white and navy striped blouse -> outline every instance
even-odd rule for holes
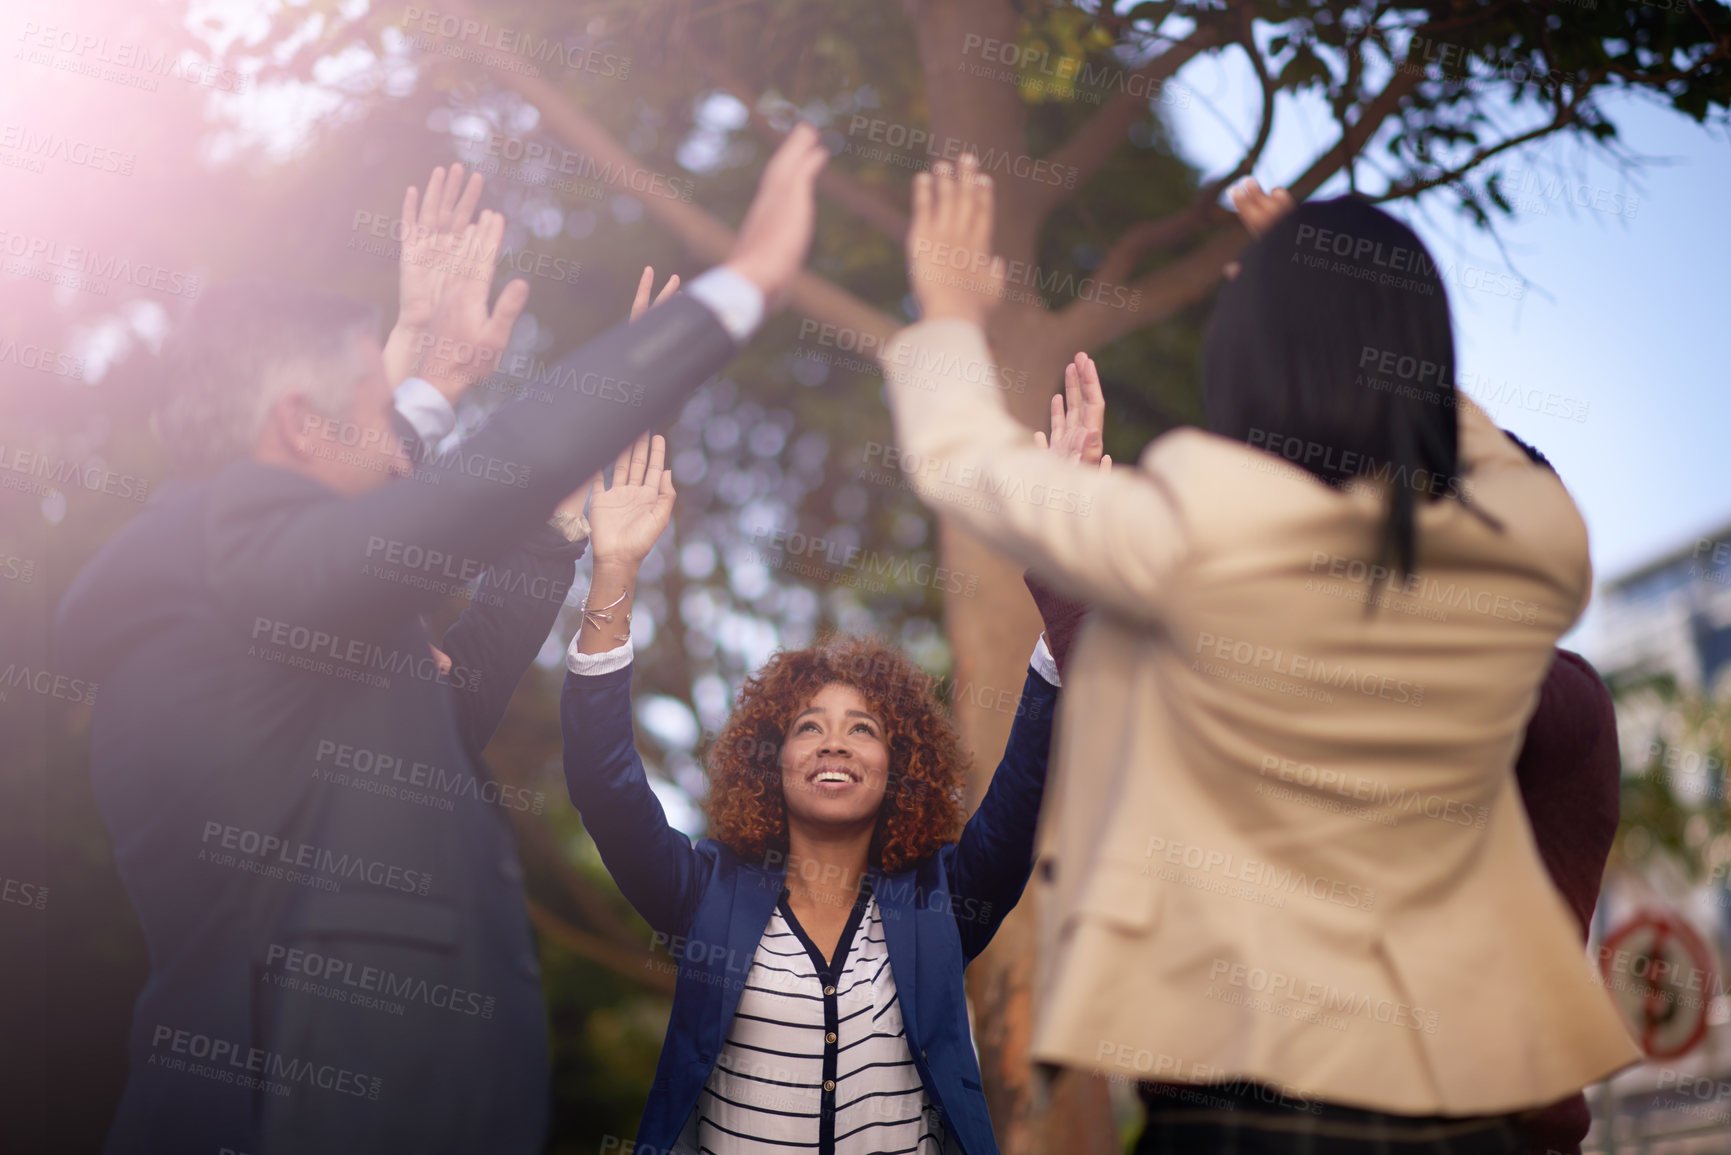
[[[942,1155],[956,1150],[925,1090],[908,1048],[878,907],[867,880],[838,943],[838,958],[827,962],[793,915],[785,890],[758,945],[727,1040],[700,1097],[681,1146],[705,1155],[794,1155],[805,1150],[821,1155]]]

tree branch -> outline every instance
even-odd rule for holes
[[[538,108],[547,125],[565,144],[594,158],[601,166],[623,173],[629,186],[656,187],[652,182],[658,176],[549,81],[522,73],[504,72],[502,82]],[[792,281],[787,303],[793,309],[813,319],[842,326],[886,340],[899,326],[895,320],[827,279],[804,270]],[[645,210],[663,224],[699,260],[714,263],[724,260],[732,248],[733,231],[698,205],[667,196],[648,195],[641,198]],[[462,0],[448,0],[450,8],[468,16],[473,10]]]
[[[909,223],[907,214],[884,199],[868,186],[831,164],[818,176],[817,187],[836,203],[852,212],[898,245],[905,243]],[[758,110],[756,100],[750,89],[728,70],[717,54],[702,52],[685,56],[715,85],[725,91],[747,109],[750,124],[760,138],[777,145],[784,135]]]
[[[1056,185],[1043,185],[1030,197],[1032,210],[1044,214],[1080,190],[1124,142],[1130,126],[1149,109],[1146,85],[1163,83],[1198,54],[1217,45],[1220,35],[1212,28],[1201,28],[1176,43],[1131,75],[1128,82],[1069,138],[1046,158],[1055,166],[1077,169],[1077,178],[1069,188]],[[1141,89],[1143,95],[1134,95],[1132,89]]]

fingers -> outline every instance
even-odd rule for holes
[[[659,491],[663,477],[668,472],[664,469],[665,451],[665,439],[659,435],[654,435],[649,441],[646,469],[642,474],[640,480],[645,487]]]
[[[1049,417],[1051,433],[1051,440],[1054,445],[1060,444],[1062,440],[1065,426],[1065,404],[1063,395],[1055,394],[1050,398],[1049,411]],[[1066,372],[1067,381],[1073,371],[1067,367]]]
[[[630,448],[630,459],[627,484],[635,486],[643,485],[650,449],[650,435],[647,430],[635,440]]]
[[[1042,450],[1048,449],[1049,445],[1046,433],[1036,430],[1034,433],[1036,447]]]
[[[405,244],[410,243],[416,239],[419,197],[418,190],[415,186],[409,186],[405,191],[400,215],[400,219],[404,222],[405,234]]]
[[[635,443],[624,446],[615,460],[611,482],[610,489],[627,484],[629,474],[632,451]]]
[[[676,274],[672,274],[667,282],[656,296],[650,307],[658,306],[678,291],[681,282],[680,277]]]
[[[1108,454],[1103,454],[1100,463],[1100,470],[1103,472],[1109,472],[1112,466],[1112,457]]]
[[[502,349],[508,341],[516,321],[525,307],[530,295],[530,287],[525,280],[518,278],[508,283],[502,291],[482,330],[482,339],[492,346]]]
[[[1064,400],[1065,426],[1067,430],[1075,430],[1081,423],[1082,404],[1079,359],[1066,366],[1064,377]]]
[[[654,274],[652,266],[645,265],[638,283],[630,312],[630,320],[634,321],[640,318],[648,309]]]
[[[442,234],[457,231],[453,226],[457,202],[462,192],[461,186],[463,171],[461,164],[451,166],[441,189],[437,211],[437,227]]]
[[[484,178],[478,171],[471,174],[455,205],[447,232],[453,232],[466,228],[480,200],[484,186]],[[452,188],[455,188],[462,171],[462,166],[453,166]]]
[[[416,224],[423,235],[430,235],[437,231],[438,209],[442,197],[445,181],[445,171],[443,167],[436,167],[429,177],[425,196],[421,201],[419,217]]]

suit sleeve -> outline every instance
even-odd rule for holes
[[[377,614],[423,611],[444,596],[435,589],[376,579],[367,567],[392,551],[469,567],[490,565],[509,546],[528,537],[560,501],[639,433],[670,418],[689,394],[730,360],[737,347],[714,313],[696,301],[675,299],[634,323],[618,325],[557,363],[542,397],[524,397],[504,405],[480,430],[442,457],[419,462],[413,477],[396,479],[358,496],[309,501],[242,491],[216,495],[207,528],[210,569],[218,591],[241,613],[324,629],[351,629]]]
[[[446,631],[440,645],[455,665],[480,672],[476,692],[454,695],[459,728],[471,752],[478,756],[497,729],[518,683],[546,640],[573,581],[576,562],[587,542],[570,542],[550,525],[542,524],[529,539],[488,568],[461,617]]]
[[[653,929],[668,934],[683,933],[694,911],[701,888],[699,855],[685,835],[672,827],[650,785],[636,748],[630,697],[631,666],[609,673],[589,675],[567,674],[561,701],[564,770],[570,795],[619,890]]]
[[[997,381],[997,374],[978,370],[991,364],[991,354],[979,327],[956,319],[921,322],[902,331],[882,354],[903,468],[924,502],[937,513],[956,520],[1069,597],[1142,621],[1157,620],[1168,576],[1187,554],[1188,536],[1171,488],[1160,474],[1158,451],[1145,456],[1143,469],[1116,468],[1108,472],[1068,462],[1034,445],[1030,431],[1008,414],[998,388],[978,381]]]
[[[1006,749],[978,809],[965,825],[949,864],[948,883],[966,961],[985,950],[1001,921],[1018,902],[1032,870],[1036,826],[1044,790],[1058,688],[1029,669]]]

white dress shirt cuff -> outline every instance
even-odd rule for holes
[[[442,440],[456,427],[456,414],[452,405],[435,387],[425,380],[417,377],[408,377],[394,391],[394,406],[426,445],[431,446]]]
[[[1055,660],[1047,644],[1045,636],[1042,631],[1030,660],[1030,666],[1043,680],[1054,686],[1062,686]]]
[[[700,275],[685,288],[686,294],[712,311],[737,344],[744,345],[761,324],[765,311],[765,301],[761,290],[742,275],[724,266],[717,266]]]
[[[609,673],[622,669],[632,664],[634,657],[632,642],[627,641],[615,649],[595,654],[580,653],[578,649],[578,637],[574,636],[569,644],[566,661],[567,667],[574,675],[591,676]]]

